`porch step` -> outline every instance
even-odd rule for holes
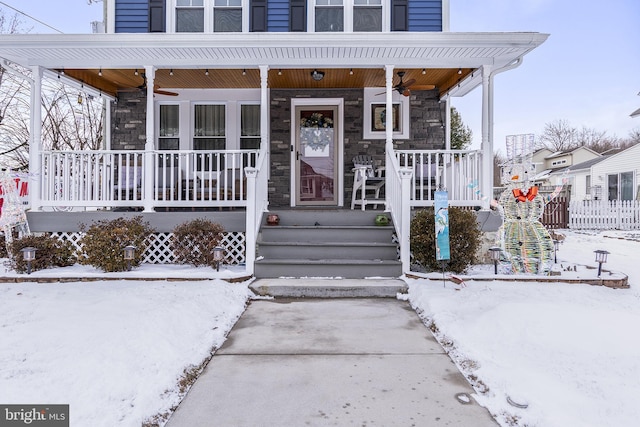
[[[404,281],[397,279],[322,279],[258,279],[249,286],[257,295],[265,296],[295,298],[352,298],[385,297],[395,298],[398,293],[407,293],[407,286]]]
[[[258,256],[255,265],[255,277],[260,278],[311,278],[344,278],[399,277],[402,273],[401,264],[398,260],[397,245],[393,242],[394,228],[390,226],[375,226],[375,217],[382,212],[341,210],[298,210],[269,212],[280,217],[279,225],[262,225],[258,242]]]

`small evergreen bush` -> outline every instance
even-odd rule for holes
[[[147,222],[143,222],[142,217],[138,216],[130,219],[126,219],[121,217],[114,220],[103,220],[94,222],[87,230],[83,223],[80,228],[85,234],[80,241],[85,257],[81,259],[81,263],[93,266],[107,272],[115,272],[126,271],[129,265],[128,261],[124,261],[124,247],[131,245],[135,247],[135,258],[130,263],[131,267],[139,266],[147,245],[147,239],[154,231]]]
[[[27,271],[27,264],[23,258],[22,249],[28,247],[36,248],[36,256],[35,260],[31,262],[31,270],[35,271],[53,267],[64,267],[73,265],[76,261],[73,245],[68,241],[63,241],[51,236],[50,234],[44,234],[40,235],[30,235],[14,240],[11,244],[11,265],[14,270],[19,273],[23,273]]]
[[[470,265],[477,263],[477,253],[481,244],[481,234],[474,211],[457,208],[449,208],[449,222],[450,258],[445,268],[449,271],[456,273],[463,273]],[[435,239],[435,223],[433,207],[416,212],[412,220],[410,230],[411,230],[410,245],[414,260],[426,268],[436,271],[443,269],[436,260]]]
[[[173,234],[171,240],[171,246],[177,263],[182,264],[190,264],[196,266],[209,266],[214,267],[213,250],[222,241],[224,228],[219,224],[206,219],[195,219],[179,225],[173,230]]]

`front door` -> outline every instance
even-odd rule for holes
[[[294,174],[292,178],[294,183],[293,187],[295,194],[295,206],[335,206],[342,205],[342,198],[338,196],[342,193],[341,166],[340,109],[338,104],[324,105],[319,102],[313,105],[296,105],[294,109],[295,115],[292,132],[294,136],[293,152]]]

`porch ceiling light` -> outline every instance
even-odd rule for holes
[[[244,76],[246,76],[246,69],[243,69],[242,74]]]
[[[426,74],[426,70],[424,67],[422,70],[422,75],[425,75]]]
[[[319,71],[314,69],[311,73],[312,78],[316,81],[321,81],[324,77],[325,73],[323,71]]]
[[[209,76],[209,71],[210,70],[206,69],[205,74],[205,76]]]
[[[170,69],[169,75],[172,76],[174,75],[173,69]]]

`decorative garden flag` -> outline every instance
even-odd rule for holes
[[[435,223],[435,231],[436,237],[435,241],[436,251],[436,260],[450,260],[449,226],[448,207],[448,191],[436,191],[434,197]]]

